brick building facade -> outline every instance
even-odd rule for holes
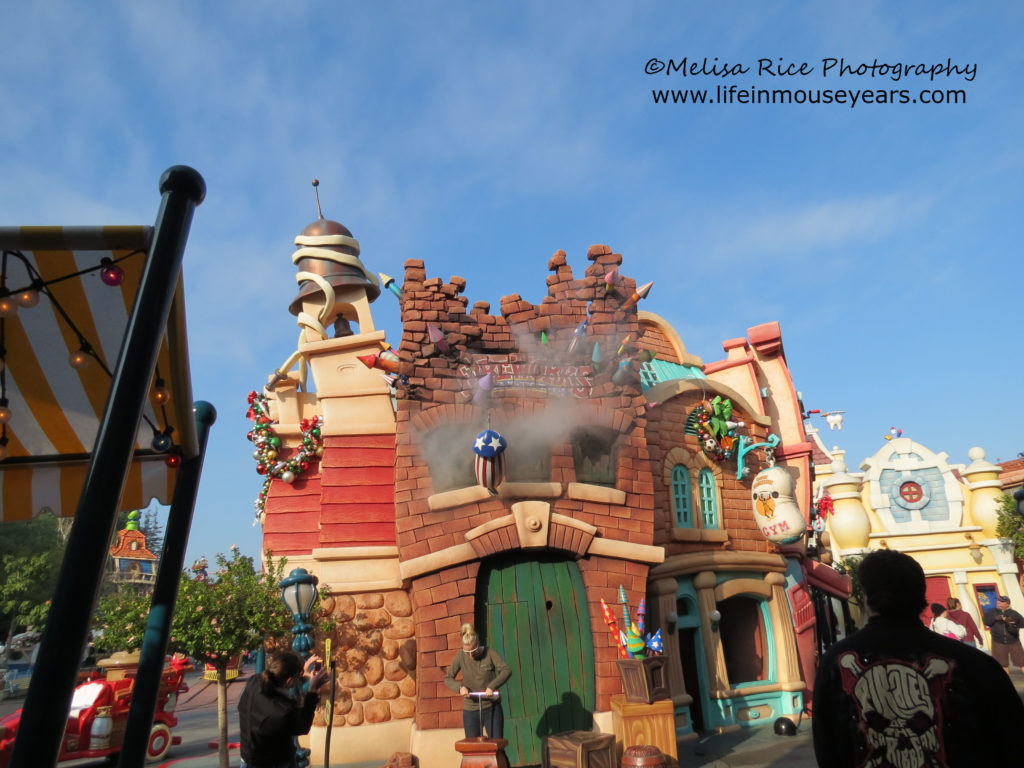
[[[751,516],[751,475],[766,467],[769,453],[759,448],[744,455],[748,473],[738,472],[736,457],[710,459],[693,428],[694,410],[716,396],[730,402],[748,445],[765,443],[771,432],[783,439],[774,456],[795,482],[801,534],[810,500],[810,453],[776,325],[760,326],[725,344],[727,360],[704,366],[661,318],[636,307],[645,291],[621,272],[622,257],[606,246],[591,246],[585,273],[577,278],[560,250],[549,260],[545,297],[536,305],[513,293],[502,298],[498,315],[485,302],[468,303],[464,278],[428,277],[428,264],[407,260],[401,292],[402,338],[394,350],[375,329],[369,307],[380,286],[360,262],[358,244],[345,227],[320,219],[297,237],[300,293],[291,307],[301,327],[297,353],[275,374],[266,394],[285,457],[301,438],[303,420],[322,416],[323,456],[292,482],[271,481],[262,516],[266,547],[315,572],[332,592],[326,606],[339,622],[331,641],[341,677],[332,725],[361,728],[360,737],[346,741],[350,761],[376,757],[381,744],[407,744],[423,765],[448,763],[462,724],[462,700],[444,685],[444,671],[460,646],[459,627],[470,622],[516,671],[502,693],[512,764],[538,763],[541,733],[594,727],[611,731],[611,697],[622,692],[617,647],[602,618],[601,600],[616,606],[621,585],[634,605],[647,595],[650,629],[663,631],[679,738],[694,734],[694,727],[727,729],[799,710],[804,685],[789,603],[803,578],[798,555],[768,543]],[[482,480],[473,448],[476,437],[489,428],[506,442],[496,483]],[[302,374],[285,370],[299,358],[309,365],[316,392],[301,385]]]

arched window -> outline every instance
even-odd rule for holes
[[[672,470],[671,480],[676,526],[682,528],[693,528],[693,522],[690,474],[688,468],[680,464],[676,464]]]
[[[714,472],[707,468],[702,468],[699,473],[698,480],[700,504],[704,529],[714,529],[719,527],[717,496]]]

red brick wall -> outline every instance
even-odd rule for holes
[[[736,480],[736,457],[721,462],[720,513],[723,528],[729,533],[728,543],[686,542],[673,542],[670,534],[675,526],[671,487],[665,483],[664,470],[666,456],[671,449],[678,446],[695,455],[702,452],[697,436],[683,434],[683,427],[690,412],[702,401],[701,392],[685,392],[663,403],[649,412],[647,434],[655,492],[655,543],[666,547],[666,557],[687,552],[727,548],[738,551],[768,552],[777,550],[761,534],[753,518],[749,479]],[[768,433],[766,428],[753,424],[749,414],[734,410],[733,419],[748,424],[742,430],[753,442],[764,442]],[[746,464],[752,477],[767,465],[763,450],[756,450],[746,455]]]
[[[510,513],[511,501],[497,497],[451,509],[430,512],[426,499],[436,491],[421,446],[421,434],[440,425],[460,423],[481,431],[487,426],[488,410],[472,404],[476,379],[466,374],[480,364],[518,365],[525,371],[575,366],[578,380],[587,382],[575,395],[560,391],[557,396],[528,389],[503,389],[492,394],[490,411],[495,429],[519,419],[558,417],[578,408],[585,426],[606,428],[617,434],[616,488],[626,493],[624,506],[567,499],[564,487],[577,480],[570,436],[551,439],[550,481],[564,484],[562,498],[548,499],[552,511],[595,526],[602,537],[642,544],[653,543],[654,487],[645,443],[646,409],[637,378],[616,385],[611,381],[618,349],[627,333],[637,336],[636,307],[621,307],[635,289],[635,280],[619,275],[614,293],[605,291],[604,276],[620,266],[623,258],[605,246],[592,246],[587,253],[591,263],[584,277],[576,280],[563,252],[557,252],[548,263],[547,294],[539,305],[524,301],[518,293],[501,298],[501,314],[494,317],[485,301],[468,308],[464,278],[427,278],[422,260],[407,260],[402,305],[403,337],[398,351],[409,386],[399,390],[395,455],[395,529],[401,559],[405,561],[465,543],[465,532]],[[460,727],[462,702],[443,686],[444,669],[459,646],[458,631],[462,623],[474,621],[478,560],[414,579],[412,590],[419,658],[417,728]],[[621,692],[612,639],[602,620],[600,598],[616,602],[619,583],[635,596],[643,594],[648,568],[646,564],[586,555],[579,562],[587,592],[597,661],[598,709],[608,710],[610,695]],[[486,553],[519,549],[518,537],[513,528],[496,531],[478,544]],[[428,337],[427,323],[439,326],[452,350],[444,353]],[[587,319],[587,336],[572,356],[567,350],[575,329]],[[595,342],[600,344],[605,365],[592,373],[590,363]],[[471,452],[470,443],[451,446],[449,450]],[[565,535],[563,545],[574,547],[572,536]]]

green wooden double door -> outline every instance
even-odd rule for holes
[[[505,726],[504,736],[509,742],[506,753],[512,765],[528,765],[541,763],[541,740],[543,736],[573,730],[590,730],[595,706],[594,657],[590,620],[582,577],[574,561],[557,559],[517,559],[493,560],[482,565],[478,582],[478,617],[482,620],[486,641],[508,662],[514,673],[502,689]]]

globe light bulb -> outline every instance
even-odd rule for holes
[[[38,291],[30,288],[19,292],[14,295],[14,299],[19,306],[26,308],[31,308],[36,306],[40,300],[40,295]]]
[[[1,298],[0,299],[0,318],[14,317],[17,313],[18,309],[18,305],[12,296],[6,296]]]
[[[12,417],[12,413],[10,409],[5,405],[0,405],[0,425],[3,425],[9,423]]]
[[[181,456],[177,454],[168,454],[165,459],[165,465],[170,468],[176,468],[180,466],[182,461]]]
[[[116,264],[106,262],[100,271],[100,279],[106,286],[115,287],[119,286],[123,283],[125,276],[124,270]]]
[[[79,349],[72,352],[69,356],[69,365],[76,370],[83,368],[89,362],[89,356],[83,349]]]
[[[157,385],[154,390],[153,395],[155,402],[160,405],[165,405],[170,402],[171,398],[170,391],[165,386]]]
[[[170,449],[173,444],[171,436],[161,433],[154,436],[151,445],[154,450],[160,452],[164,452]]]

